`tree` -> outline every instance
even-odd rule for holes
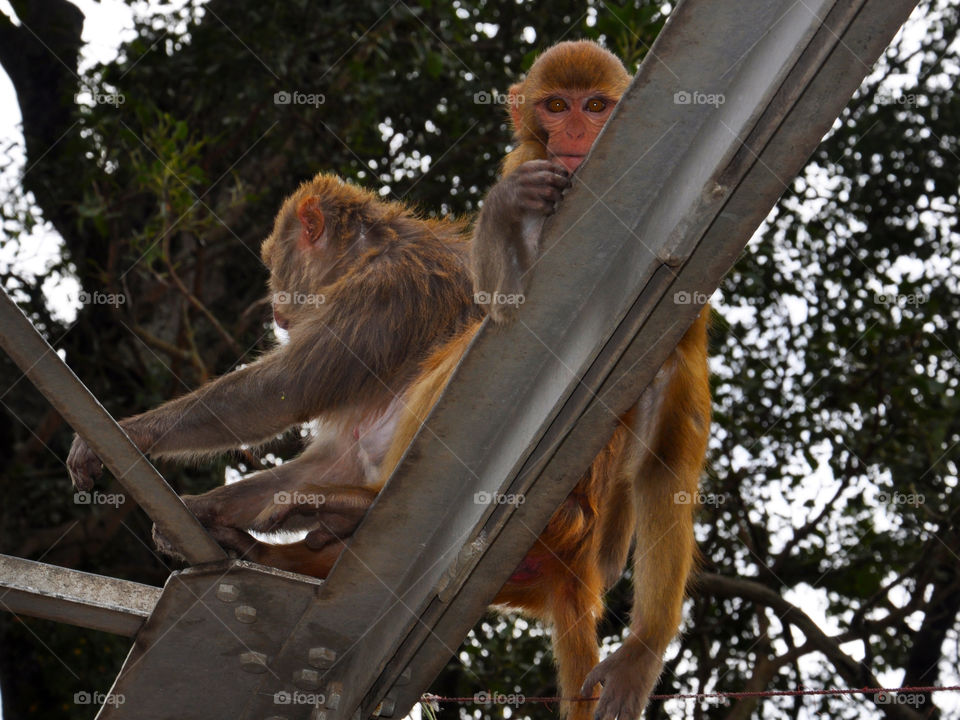
[[[16,20],[0,15],[0,63],[14,82],[22,114],[27,159],[18,193],[3,203],[4,245],[25,243],[36,223],[46,223],[63,238],[63,259],[38,278],[6,267],[2,283],[116,417],[142,410],[228,370],[270,339],[258,249],[281,197],[320,169],[332,170],[437,213],[469,213],[492,182],[509,136],[497,98],[542,48],[569,36],[601,37],[634,67],[662,26],[668,6],[552,3],[550,16],[512,0],[444,4],[288,2],[270,6],[196,0],[175,13],[142,17],[117,61],[77,73],[83,17],[67,0],[13,0]],[[700,526],[705,569],[690,602],[690,623],[661,682],[660,692],[870,684],[872,674],[896,684],[950,682],[958,615],[957,501],[957,182],[957,8],[931,0],[919,15],[931,25],[919,49],[895,48],[863,88],[725,283],[714,330],[716,428]],[[62,463],[72,434],[4,356],[2,434],[8,482],[0,486],[0,540],[3,552],[154,584],[161,584],[171,569],[150,550],[148,518],[129,503],[91,508],[74,504]],[[91,708],[73,702],[75,692],[106,691],[130,644],[126,639],[0,614],[0,680],[5,718],[91,716]],[[524,621],[481,622],[432,689],[440,694],[469,695],[484,688],[542,696],[554,692],[543,633]],[[718,718],[822,712],[832,717],[862,717],[872,699],[792,699],[688,706],[687,715]],[[59,276],[77,277],[88,300],[70,323],[50,307],[43,283]],[[221,481],[224,465],[164,474],[180,492],[196,491]],[[624,627],[628,578],[611,592],[604,636],[614,643]],[[229,460],[241,472],[273,460],[247,453]],[[525,704],[519,714],[545,718],[552,710]],[[653,706],[648,717],[665,716],[674,701]],[[295,437],[275,454],[292,454]],[[798,597],[822,603],[814,613]],[[461,714],[500,711],[463,707]]]
[[[957,6],[934,1],[913,16],[929,29],[922,41],[902,40],[887,52],[878,71],[869,77],[725,282],[717,332],[716,419],[703,547],[708,566],[692,606],[693,626],[673,667],[695,664],[701,689],[955,684],[960,578],[957,481],[958,384],[957,181]],[[878,712],[887,717],[938,717],[928,694],[910,698],[765,700],[767,715],[859,717]],[[751,703],[742,703],[733,709],[700,709],[703,717],[747,717]],[[939,695],[936,701],[956,709],[956,698]]]

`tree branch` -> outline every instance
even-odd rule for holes
[[[810,647],[823,653],[831,662],[840,676],[850,687],[880,687],[881,683],[868,667],[856,661],[844,652],[833,638],[825,634],[807,614],[771,589],[755,581],[731,578],[705,572],[696,578],[695,591],[717,597],[739,598],[770,607],[782,621],[793,625],[803,632]],[[921,720],[922,715],[902,705],[876,703],[877,709],[893,720]]]

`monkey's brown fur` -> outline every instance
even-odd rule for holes
[[[479,319],[482,311],[474,304],[466,258],[468,242],[463,222],[423,219],[401,204],[384,202],[373,193],[343,182],[336,176],[322,174],[304,184],[284,202],[261,253],[270,270],[275,314],[289,328],[289,340],[249,365],[211,381],[195,391],[120,423],[138,446],[153,456],[189,459],[268,440],[291,427],[312,420],[322,421],[321,431],[297,459],[184,501],[219,541],[253,560],[319,576],[325,576],[341,548],[336,536],[349,534],[375,495],[376,474],[397,414],[390,407],[416,376],[425,357]],[[67,463],[77,488],[90,488],[102,464],[83,439],[76,437]],[[308,530],[306,540],[287,547],[256,542],[246,530],[270,531],[279,529]],[[325,522],[311,521],[318,505],[276,502],[277,493],[324,496]],[[356,439],[361,426],[370,437],[386,436],[385,440]],[[162,537],[157,538],[162,550],[175,554]]]

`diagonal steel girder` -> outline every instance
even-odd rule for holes
[[[314,643],[337,649],[337,662],[325,674],[340,702],[321,711],[326,720],[407,711],[441,669],[612,432],[616,418],[639,396],[795,174],[799,171],[915,5],[915,0],[757,0],[746,14],[740,0],[685,0],[675,9],[558,212],[545,226],[542,256],[517,321],[507,328],[484,327],[443,395],[313,605],[271,665],[280,679],[292,676]],[[477,501],[495,494],[524,493],[523,505],[496,505]],[[254,699],[243,718],[265,717],[272,711],[268,702]],[[258,698],[283,688],[265,676]]]

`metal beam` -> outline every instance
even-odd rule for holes
[[[233,560],[189,568],[171,575],[154,610],[140,632],[108,696],[122,701],[102,705],[96,720],[202,720],[243,717],[259,684],[258,679],[268,675],[276,689],[267,697],[257,698],[271,709],[256,719],[306,717],[330,701],[321,686],[325,671],[334,660],[330,649],[319,643],[312,645],[301,664],[287,676],[277,675],[272,668],[275,656],[289,639],[297,621],[314,600],[322,581],[246,562]]]
[[[461,586],[442,600],[432,601],[362,703],[364,712],[389,692],[400,713],[412,706],[449,659],[449,647],[456,646],[486,609],[489,588],[499,588],[522,558],[532,529],[542,527],[542,505],[560,501],[578,468],[584,468],[612,434],[614,415],[627,409],[631,398],[637,397],[684,332],[697,309],[674,301],[711,293],[784,190],[800,170],[916,4],[915,0],[870,0],[866,2],[836,2],[818,11],[811,3],[782,3],[824,19],[775,90],[757,109],[762,110],[751,127],[734,128],[719,111],[710,123],[715,135],[729,134],[736,151],[699,183],[682,172],[678,177],[660,172],[668,158],[644,158],[645,169],[664,184],[650,214],[633,227],[636,238],[667,237],[666,252],[677,260],[673,247],[691,247],[690,255],[680,265],[659,268],[560,414],[517,475],[510,492],[526,492],[527,502],[511,514],[491,519],[484,531],[494,539]],[[676,56],[695,62],[701,51],[702,69],[710,62],[707,41],[728,39],[729,14],[738,12],[736,3],[686,1],[675,10],[635,82],[645,84],[644,94],[632,93],[621,102],[623,113],[634,112],[650,127],[653,96],[669,97],[673,88],[683,88],[684,71]],[[611,121],[590,157],[603,156],[602,167],[609,167],[619,149],[630,146],[635,128]],[[705,125],[689,138],[677,138],[673,127],[663,141],[673,150],[692,144],[688,172],[710,156],[701,145],[711,128]],[[773,67],[774,58],[762,54],[772,48],[761,42],[741,59],[741,74]],[[765,41],[774,47],[786,40],[773,32],[784,31],[789,18],[785,13]],[[732,81],[725,101],[744,101],[741,89]],[[585,169],[583,184],[601,183],[592,166]],[[550,276],[541,270],[530,293]],[[411,677],[400,685],[396,681],[405,671]],[[667,214],[675,220],[672,227],[662,221]],[[615,189],[615,199],[630,201]],[[701,84],[710,93],[717,86]],[[565,219],[558,213],[557,226]]]
[[[129,494],[147,513],[165,535],[192,564],[224,559],[226,555],[220,546],[214,542],[172,489],[116,422],[33,326],[25,315],[4,291],[0,297],[0,345],[50,403],[89,444]]]
[[[134,582],[106,577],[0,554],[0,609],[13,613],[42,618],[126,636],[134,636],[149,616],[161,595],[161,589]]]
[[[640,394],[777,199],[812,152],[913,7],[915,0],[810,1],[772,0],[751,3],[749,17],[738,0],[688,0],[678,5],[564,203],[545,229],[543,255],[516,324],[506,329],[487,327],[474,344],[429,420],[321,593],[321,606],[303,621],[356,639],[333,672],[345,686],[343,718],[357,710],[366,717],[386,694],[404,714],[450,656],[611,433],[616,417]],[[524,493],[524,505],[483,506],[474,497]],[[398,558],[396,537],[417,552]],[[395,683],[406,668],[411,681],[399,687]],[[694,302],[673,302],[679,291]],[[292,642],[290,660],[303,651]]]

